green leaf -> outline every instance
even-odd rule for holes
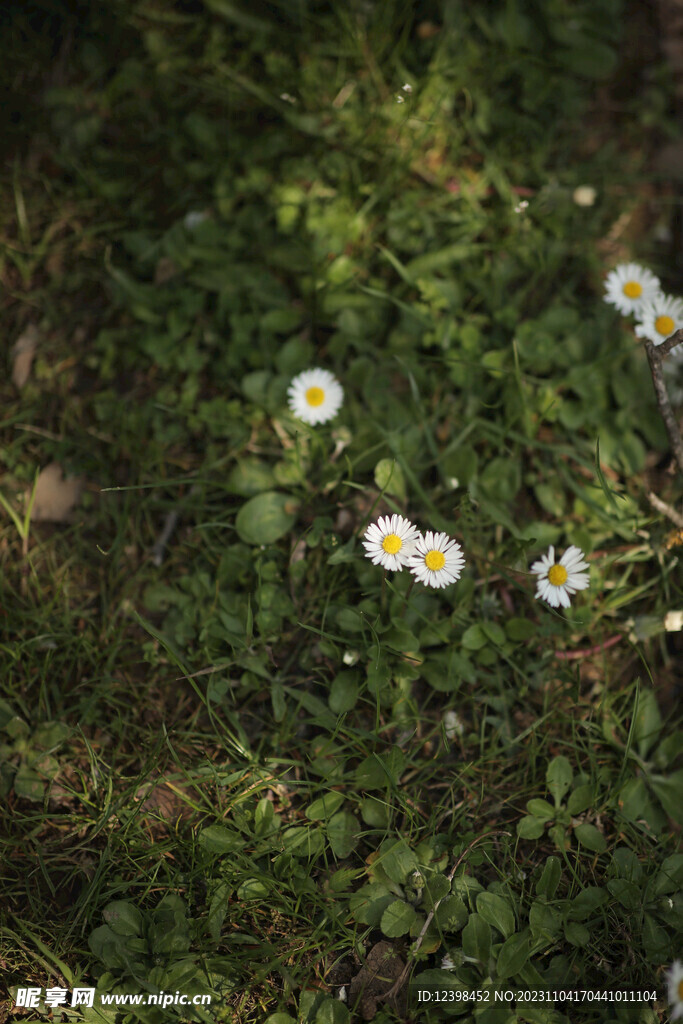
[[[589,79],[603,79],[609,77],[614,71],[617,61],[617,55],[614,48],[586,34],[576,34],[572,41],[574,45],[570,48],[557,50],[559,60],[566,66],[570,73]]]
[[[528,619],[516,618],[512,618],[507,621],[505,628],[509,639],[518,642],[525,641],[536,635],[538,628],[536,624]]]
[[[228,493],[249,497],[267,490],[273,486],[273,472],[272,467],[262,460],[255,457],[244,457],[239,460],[228,475],[226,486]]]
[[[260,546],[274,543],[290,530],[296,520],[296,504],[290,496],[274,491],[266,491],[251,498],[240,509],[236,518],[235,525],[241,540],[248,544]]]
[[[215,825],[204,828],[199,835],[199,842],[209,853],[222,854],[234,852],[242,849],[245,844],[245,841],[240,834],[225,827],[220,825]]]
[[[627,910],[634,911],[641,907],[643,902],[643,897],[642,888],[633,882],[623,878],[612,879],[607,882],[607,889]]]
[[[358,699],[359,688],[356,673],[349,671],[342,671],[336,677],[331,685],[328,700],[329,706],[334,713],[341,714],[349,711],[354,707]]]
[[[451,884],[449,880],[444,874],[439,873],[427,878],[423,893],[422,905],[425,910],[429,911],[433,909],[437,901],[441,900],[450,893],[451,888]]]
[[[104,920],[115,933],[122,936],[139,936],[142,932],[143,919],[140,911],[132,904],[126,901],[113,901],[106,906],[103,911]]]
[[[580,844],[592,852],[601,853],[608,847],[604,835],[594,826],[587,823],[583,823],[574,827],[574,834]]]
[[[568,798],[567,805],[567,810],[572,817],[583,812],[591,806],[593,801],[593,788],[591,784],[585,784],[578,787],[571,792]]]
[[[546,822],[550,820],[554,820],[556,813],[555,808],[546,800],[538,798],[534,798],[527,802],[527,809],[531,815],[540,819],[541,821]]]
[[[583,925],[575,921],[565,921],[564,926],[564,933],[566,939],[570,944],[581,948],[587,945],[590,939],[590,934],[587,928]]]
[[[314,857],[321,853],[324,847],[324,837],[319,829],[302,826],[291,826],[283,831],[282,840],[285,851],[290,853],[297,857],[308,858]]]
[[[477,913],[470,914],[469,920],[462,933],[462,947],[465,955],[474,959],[486,967],[490,956],[492,939],[490,925]]]
[[[443,931],[452,932],[460,931],[466,923],[468,919],[468,912],[467,908],[462,900],[459,896],[451,894],[443,898],[436,911],[435,916],[436,922]]]
[[[520,838],[525,839],[538,839],[545,832],[545,826],[542,820],[531,815],[522,818],[517,825],[517,833]]]
[[[231,886],[226,882],[219,882],[214,891],[211,899],[207,921],[207,926],[210,934],[215,942],[219,941],[222,928],[228,908],[231,892]]]
[[[683,824],[683,768],[667,777],[653,774],[649,779],[651,786],[665,811],[671,819],[679,825]]]
[[[365,758],[357,767],[355,773],[356,786],[360,789],[368,790],[375,789],[385,789],[388,785],[395,786],[403,771],[405,760],[403,752],[399,748],[394,748],[385,754],[374,753]]]
[[[359,824],[357,819],[351,812],[344,811],[332,816],[327,825],[327,836],[334,854],[340,858],[348,857],[357,845],[359,840]]]
[[[277,830],[280,824],[280,816],[275,815],[273,805],[271,801],[264,797],[257,804],[254,815],[254,834],[260,837],[267,835]]]
[[[22,763],[19,767],[14,778],[14,790],[17,797],[35,802],[42,802],[45,789],[45,778],[24,763]]]
[[[366,797],[361,801],[360,808],[362,818],[365,823],[375,828],[386,828],[389,824],[391,815],[390,808],[385,802],[373,797]]]
[[[385,910],[382,916],[380,926],[382,931],[386,936],[391,938],[400,936],[409,932],[417,916],[413,907],[401,900],[394,900]]]
[[[637,744],[640,757],[644,759],[659,737],[662,727],[662,721],[656,697],[653,690],[640,686],[637,691],[636,706],[634,713],[633,734]]]
[[[530,947],[529,939],[526,934],[513,934],[501,946],[497,956],[496,971],[499,977],[503,979],[516,975],[524,966],[528,959]]]
[[[318,1008],[315,1017],[315,1024],[348,1024],[351,1018],[349,1009],[341,1000],[330,997],[326,997]]]
[[[395,894],[388,891],[386,886],[380,883],[371,883],[364,886],[349,898],[349,908],[355,920],[360,924],[367,925],[373,927],[379,927],[382,916],[387,907],[396,899]]]
[[[653,885],[653,894],[658,896],[673,892],[680,888],[683,888],[683,854],[677,854],[669,855],[662,863]]]
[[[642,942],[646,955],[652,964],[657,964],[669,963],[671,958],[671,935],[647,912],[643,916],[642,937]]]
[[[265,1024],[297,1024],[296,1020],[285,1012],[279,1011],[272,1014],[265,1020]]]
[[[497,646],[502,646],[506,640],[505,632],[501,626],[494,622],[481,622],[481,628],[488,639]]]
[[[409,875],[419,867],[419,862],[415,853],[403,839],[385,841],[380,848],[381,857],[379,862],[389,878],[394,882],[400,885],[404,884]]]
[[[536,939],[540,938],[548,941],[552,941],[558,933],[561,925],[561,919],[559,913],[546,903],[540,900],[536,900],[532,905],[529,912],[529,924],[533,935]]]
[[[488,642],[487,636],[480,624],[472,624],[464,633],[461,640],[462,646],[468,650],[478,650],[485,646]]]
[[[382,491],[397,497],[403,504],[406,500],[407,496],[405,478],[402,469],[395,459],[387,458],[383,458],[377,462],[374,472],[374,478],[376,486]]]
[[[508,900],[497,894],[490,892],[483,892],[476,897],[476,906],[478,914],[490,925],[495,928],[507,939],[512,935],[515,929],[515,917]]]
[[[310,820],[324,820],[332,817],[339,809],[343,803],[345,798],[344,794],[336,791],[331,791],[310,803],[304,812]]]
[[[549,856],[536,886],[536,893],[540,896],[544,896],[548,899],[552,899],[558,887],[561,877],[561,867],[559,859],[554,856]]]
[[[576,896],[572,902],[568,915],[570,919],[582,921],[591,916],[595,911],[607,898],[607,894],[604,889],[597,887],[589,886]]]
[[[557,808],[570,787],[573,776],[573,772],[570,764],[567,758],[561,755],[554,758],[548,766],[546,774],[546,783],[549,790],[554,799]]]
[[[270,889],[261,879],[251,878],[244,881],[239,887],[237,891],[237,895],[240,900],[264,898],[272,895]]]

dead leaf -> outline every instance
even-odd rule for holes
[[[79,499],[83,484],[83,480],[78,477],[64,477],[62,467],[57,463],[51,463],[40,472],[37,480],[35,497],[31,517],[32,521],[42,521],[63,522],[67,520],[71,511]]]
[[[161,818],[174,823],[180,819],[186,820],[192,816],[191,797],[186,788],[169,782],[161,777],[151,782],[146,784],[139,789],[136,794],[136,800],[142,801],[141,808],[144,817]]]
[[[372,1020],[378,1012],[378,1003],[384,1002],[387,994],[400,977],[405,965],[401,957],[397,956],[391,943],[381,940],[373,946],[359,972],[351,981],[349,992],[349,1006],[353,1007],[360,997],[360,1011],[364,1021]],[[405,1008],[406,996],[404,991],[385,1001],[390,1008],[400,1011]]]
[[[25,385],[29,377],[36,348],[40,339],[40,333],[35,324],[29,324],[14,344],[12,351],[13,359],[12,380],[17,389],[21,390]]]

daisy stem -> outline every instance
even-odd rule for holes
[[[381,596],[380,606],[383,613],[386,608],[387,598],[386,570],[384,568],[382,577]]]
[[[405,601],[403,614],[405,618],[407,612],[409,604],[409,598],[413,588],[415,582],[415,578],[413,577],[410,582],[409,586],[406,592],[404,600]]]

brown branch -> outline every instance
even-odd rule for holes
[[[683,343],[683,329],[680,329],[658,347],[648,340],[645,341],[645,348],[652,376],[655,393],[660,412],[665,424],[673,452],[680,471],[683,475],[683,442],[676,418],[672,410],[663,376],[662,365],[664,358],[678,345]]]
[[[561,660],[573,660],[593,655],[608,649],[616,644],[623,639],[623,635],[619,634],[611,637],[600,644],[587,648],[571,651],[561,651],[555,652],[554,658]]]
[[[655,493],[650,491],[647,495],[648,500],[653,507],[659,512],[664,515],[679,528],[683,528],[683,515],[656,495]]]
[[[450,885],[449,892],[435,902],[434,906],[427,917],[419,935],[413,944],[411,952],[412,958],[405,965],[394,985],[386,993],[376,998],[383,1001],[393,999],[397,996],[404,983],[429,927],[441,902],[450,892]],[[501,835],[509,836],[512,834],[504,830],[493,830],[479,836],[468,845],[456,860],[447,877],[450,884],[458,868],[465,858],[479,842],[492,836]]]

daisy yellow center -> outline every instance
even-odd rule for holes
[[[319,406],[324,402],[325,396],[324,390],[316,385],[307,389],[305,397],[308,404],[315,407]]]
[[[655,327],[658,333],[664,336],[668,336],[673,333],[675,325],[674,320],[669,316],[663,315],[656,318],[655,323]]]
[[[432,571],[438,571],[442,569],[445,564],[445,555],[440,551],[433,549],[428,552],[425,556],[425,563],[428,569]]]
[[[679,1001],[683,1001],[683,977],[679,982],[677,987],[678,999]]]
[[[641,284],[635,281],[629,281],[624,284],[623,290],[624,295],[630,299],[636,299],[640,297],[643,290]]]
[[[382,544],[383,550],[388,554],[392,555],[397,553],[402,547],[402,541],[400,537],[395,534],[389,534],[383,538]]]
[[[560,564],[555,564],[550,569],[548,573],[548,581],[554,586],[560,586],[564,584],[568,577],[567,569]]]

